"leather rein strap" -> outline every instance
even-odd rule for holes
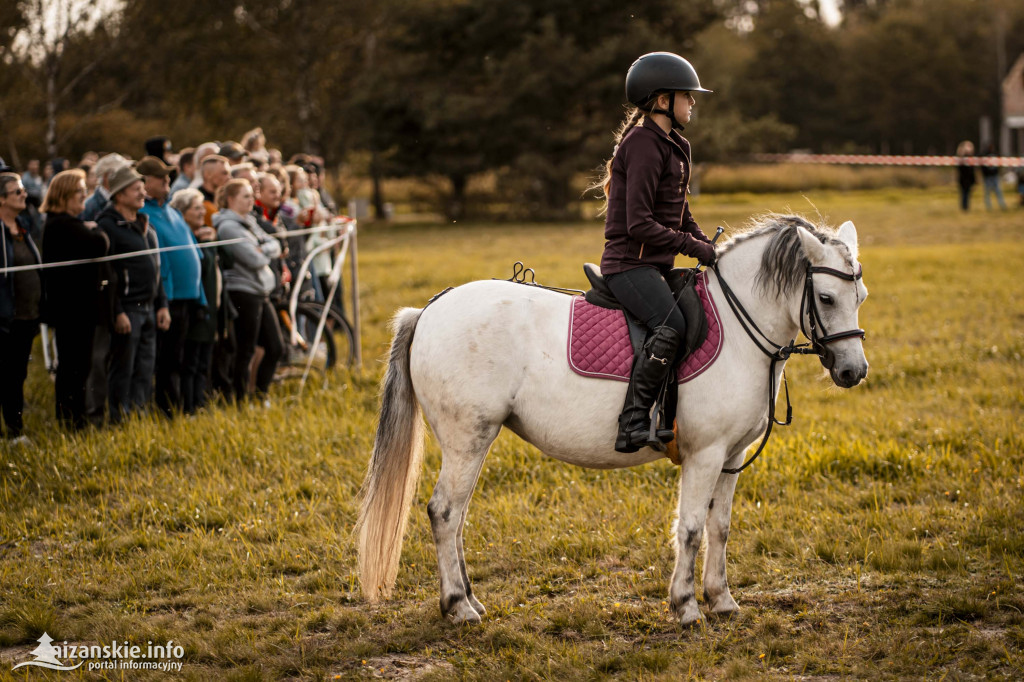
[[[792,423],[793,412],[784,367],[782,374],[787,406],[785,421],[777,421],[776,416],[776,397],[777,389],[775,369],[779,362],[784,362],[793,354],[817,355],[829,370],[835,360],[826,344],[843,339],[857,337],[864,339],[865,330],[859,329],[827,334],[816,302],[812,275],[817,273],[830,275],[849,281],[862,279],[862,266],[855,275],[828,268],[808,265],[805,280],[804,295],[801,303],[800,322],[801,331],[810,339],[810,343],[796,344],[795,338],[784,346],[774,342],[761,330],[722,276],[717,263],[712,268],[722,288],[724,296],[731,310],[748,336],[758,349],[770,359],[769,373],[768,412],[769,421],[763,437],[756,451],[744,464],[736,468],[723,468],[722,474],[738,474],[748,467],[763,451],[770,437],[774,425],[787,426]],[[810,335],[804,329],[804,314],[809,310]],[[819,328],[824,335],[818,335]]]

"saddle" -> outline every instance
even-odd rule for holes
[[[593,288],[574,300],[570,318],[568,360],[573,371],[584,376],[629,381],[631,370],[650,333],[646,325],[626,311],[615,298],[595,264],[584,264],[584,271]],[[665,428],[673,428],[678,398],[678,384],[694,378],[707,369],[717,358],[722,346],[721,323],[707,287],[706,274],[689,269],[678,268],[669,272],[666,279],[688,326],[668,376],[677,380],[667,379],[655,404],[655,420]],[[676,440],[667,445],[666,455],[675,465],[681,462]]]
[[[686,335],[682,342],[673,366],[673,372],[696,349],[704,343],[708,334],[708,324],[701,298],[696,288],[697,278],[693,269],[675,268],[668,273],[666,280],[686,321]],[[587,262],[584,266],[584,271],[592,287],[584,295],[585,300],[593,305],[610,310],[621,310],[625,316],[634,358],[638,355],[650,331],[645,324],[633,316],[621,306],[608,286],[597,265]]]

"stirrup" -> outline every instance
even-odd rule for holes
[[[673,430],[656,429],[652,427],[645,433],[643,429],[627,432],[620,430],[616,438],[615,451],[627,454],[636,452],[645,447],[649,447],[659,452],[664,452],[666,449],[665,445],[675,438]]]

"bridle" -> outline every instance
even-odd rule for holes
[[[830,371],[834,367],[835,357],[828,345],[836,341],[851,338],[865,339],[865,331],[859,328],[835,333],[828,334],[817,305],[817,297],[814,290],[812,274],[818,273],[830,275],[846,281],[855,282],[862,279],[863,271],[862,265],[854,275],[830,268],[808,265],[805,279],[804,296],[801,303],[800,320],[801,331],[811,342],[811,347],[819,357],[823,366]],[[810,334],[804,328],[805,312],[809,317]]]
[[[787,426],[792,423],[792,407],[784,368],[782,374],[786,398],[787,412],[786,421],[778,421],[775,416],[775,401],[777,390],[775,371],[777,363],[786,361],[793,354],[816,355],[826,369],[831,370],[835,362],[835,357],[829,346],[833,342],[849,338],[865,339],[865,331],[859,328],[828,334],[818,307],[813,280],[813,274],[825,274],[853,282],[862,279],[863,267],[853,274],[825,267],[807,265],[804,289],[800,312],[800,330],[811,342],[797,345],[795,338],[786,345],[776,344],[761,330],[722,276],[717,262],[711,268],[717,277],[727,303],[742,327],[757,348],[771,360],[769,370],[769,422],[761,442],[755,453],[739,468],[723,468],[722,473],[737,474],[746,468],[761,454],[769,439],[774,425]],[[810,334],[804,327],[804,314],[808,314]]]

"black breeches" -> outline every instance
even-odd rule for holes
[[[659,270],[652,267],[639,267],[626,271],[606,276],[605,280],[617,299],[626,310],[652,330],[660,326],[668,326],[676,331],[684,339],[686,332],[686,321],[667,282]]]

